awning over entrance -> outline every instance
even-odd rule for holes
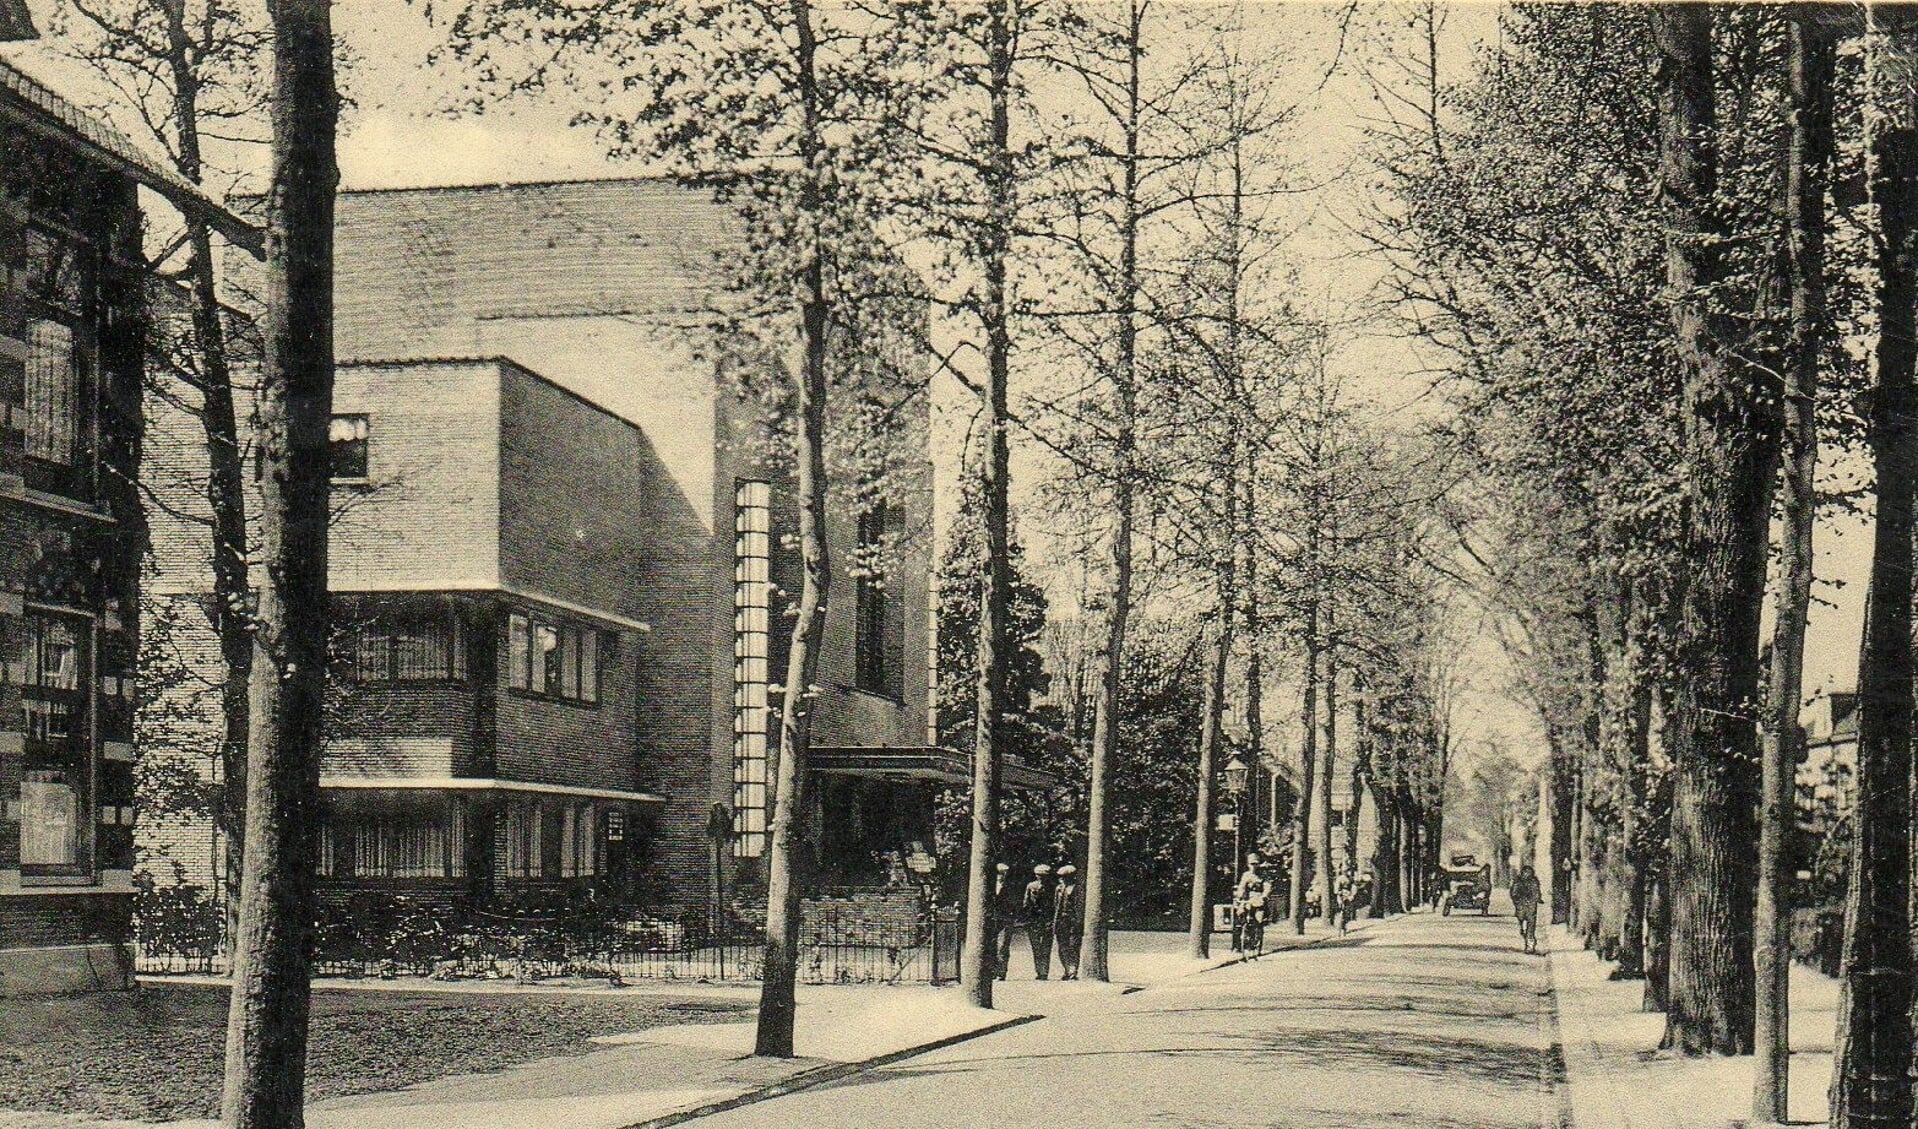
[[[972,775],[971,759],[957,751],[935,746],[911,747],[831,747],[815,746],[810,753],[812,772],[883,779],[927,780],[962,786],[971,782]],[[1031,791],[1042,791],[1058,786],[1060,782],[1053,774],[1013,759],[1007,759],[1002,765],[1002,780],[1007,787]]]
[[[646,792],[561,785],[490,778],[455,777],[348,777],[322,776],[320,784],[323,789],[395,791],[451,791],[535,793],[590,799],[601,799],[649,804],[664,804],[665,797]]]

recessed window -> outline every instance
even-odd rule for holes
[[[514,690],[591,704],[600,701],[602,643],[598,630],[569,622],[516,612],[508,615],[508,685]]]
[[[84,618],[35,612],[24,617],[21,699],[27,728],[17,805],[20,862],[25,874],[71,874],[84,872],[88,820],[91,744],[88,706],[90,623]]]
[[[25,375],[27,409],[26,450],[29,457],[65,466],[73,465],[77,460],[81,412],[72,329],[52,320],[34,320],[27,325],[27,355]]]
[[[362,414],[333,415],[329,429],[329,445],[332,478],[336,480],[365,480],[368,476],[368,444],[370,432],[369,416]]]
[[[772,526],[770,483],[743,479],[735,484],[735,598],[733,748],[733,852],[740,857],[759,857],[767,847],[769,689],[768,655],[770,646]]]
[[[903,610],[881,569],[889,517],[887,506],[881,501],[859,517],[857,530],[859,574],[856,579],[855,634],[855,683],[859,690],[894,698],[903,697]]]
[[[466,675],[464,651],[457,616],[420,614],[380,616],[350,627],[353,678],[362,682],[405,681],[463,679]]]

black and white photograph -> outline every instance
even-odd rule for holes
[[[1918,1129],[1918,4],[1844,0],[0,0],[0,1129],[1062,1129]]]

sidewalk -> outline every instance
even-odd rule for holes
[[[1184,934],[1116,933],[1110,959],[1112,983],[1033,981],[1029,949],[1017,938],[1009,980],[995,984],[995,1010],[972,1009],[957,986],[820,986],[800,988],[797,1049],[802,1057],[787,1061],[752,1058],[755,1025],[751,1021],[677,1025],[597,1038],[598,1050],[530,1062],[503,1071],[448,1077],[400,1090],[332,1099],[309,1106],[306,1123],[314,1129],[517,1129],[527,1126],[604,1129],[676,1124],[693,1116],[801,1089],[875,1065],[1051,1015],[1096,1008],[1119,996],[1241,961],[1224,936],[1213,936],[1213,956],[1196,962],[1186,955]],[[113,1122],[68,1115],[0,1111],[0,1129],[131,1129],[151,1122]],[[1304,938],[1273,935],[1267,955],[1336,938],[1336,933],[1315,925]],[[756,986],[710,987],[715,994],[758,996]],[[167,1122],[176,1129],[214,1129],[216,1121]]]
[[[1746,1124],[1751,1113],[1754,1061],[1749,1057],[1691,1059],[1657,1049],[1664,1027],[1664,1015],[1640,1011],[1644,981],[1608,981],[1613,966],[1586,950],[1561,925],[1551,928],[1549,961],[1574,1129],[1719,1129]],[[1830,1077],[1838,982],[1795,963],[1791,970],[1791,1022],[1790,1113],[1793,1124],[1823,1124],[1827,1117],[1826,1092]]]

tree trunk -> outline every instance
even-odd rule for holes
[[[1087,858],[1085,879],[1081,977],[1100,982],[1110,979],[1105,902],[1106,869],[1110,820],[1108,805],[1109,780],[1118,754],[1118,712],[1122,702],[1125,647],[1132,598],[1135,509],[1134,463],[1137,420],[1136,386],[1137,336],[1140,131],[1144,4],[1135,2],[1129,9],[1125,146],[1120,165],[1123,182],[1120,269],[1115,327],[1114,407],[1115,445],[1112,489],[1115,524],[1111,544],[1113,584],[1089,768]]]
[[[1237,485],[1236,481],[1237,451],[1227,451],[1223,495],[1224,500],[1223,545],[1217,552],[1215,567],[1217,621],[1206,676],[1204,707],[1197,771],[1197,795],[1193,826],[1195,836],[1188,933],[1188,952],[1195,960],[1209,955],[1213,817],[1213,785],[1222,738],[1222,726],[1227,670],[1232,647],[1236,600],[1234,582]]]
[[[1549,853],[1552,872],[1550,876],[1551,920],[1552,924],[1569,924],[1571,920],[1577,787],[1576,766],[1565,744],[1561,730],[1555,726],[1547,725],[1547,736],[1552,809]]]
[[[1372,786],[1378,831],[1372,864],[1375,902],[1379,917],[1404,912],[1403,894],[1399,881],[1398,842],[1398,812],[1391,788],[1381,786],[1375,777]]]
[[[767,913],[760,1008],[756,1028],[754,1055],[789,1058],[795,1054],[796,978],[800,956],[801,896],[812,851],[807,832],[810,730],[831,579],[826,524],[829,487],[825,459],[830,311],[826,290],[826,238],[821,218],[827,187],[809,181],[801,205],[810,227],[808,253],[794,281],[802,361],[795,389],[794,453],[799,507],[798,530],[802,572],[801,590],[788,649],[767,862]],[[800,158],[809,170],[818,169],[820,100],[815,61],[816,43],[809,0],[789,0],[796,36],[794,71],[802,119],[799,141]]]
[[[1757,698],[1760,614],[1767,561],[1769,502],[1777,455],[1777,425],[1759,390],[1764,384],[1737,355],[1735,328],[1715,292],[1724,278],[1725,220],[1718,206],[1712,39],[1715,11],[1706,5],[1657,5],[1649,11],[1660,58],[1660,177],[1667,234],[1667,280],[1688,421],[1683,477],[1686,578],[1679,613],[1679,678],[1674,716],[1670,989],[1664,1045],[1687,1053],[1748,1054],[1753,1034],[1752,920],[1756,870],[1757,748],[1751,705]]]
[[[1341,672],[1337,660],[1336,628],[1333,622],[1332,609],[1328,603],[1326,614],[1325,678],[1324,683],[1325,723],[1318,780],[1319,786],[1316,815],[1315,846],[1317,850],[1316,884],[1319,889],[1322,919],[1327,925],[1331,923],[1337,904],[1335,893],[1336,883],[1332,861],[1331,813],[1336,750],[1339,676]]]
[[[1815,411],[1821,355],[1825,339],[1824,247],[1826,167],[1832,143],[1830,122],[1835,42],[1801,13],[1790,20],[1790,133],[1786,157],[1785,213],[1787,264],[1791,309],[1785,437],[1788,462],[1782,490],[1783,532],[1781,587],[1776,604],[1767,723],[1762,732],[1759,872],[1755,924],[1755,1052],[1754,1121],[1783,1122],[1788,1115],[1790,920],[1791,870],[1787,852],[1795,820],[1795,767],[1801,735],[1798,720],[1803,693],[1803,656],[1814,569],[1813,543],[1816,497],[1817,433]]]
[[[985,617],[978,635],[978,664],[967,912],[960,973],[969,1001],[976,1007],[991,1008],[993,977],[991,902],[999,827],[1000,787],[1008,649],[1009,530],[1008,525],[1008,385],[1011,351],[1009,274],[1016,191],[1010,136],[1013,37],[1018,15],[1016,0],[993,0],[988,9],[988,87],[990,110],[988,229],[983,236],[984,314],[987,337],[984,436],[988,451],[983,466],[986,545],[980,605]]]
[[[1860,668],[1853,841],[1841,964],[1843,982],[1836,1036],[1839,1058],[1831,1093],[1833,1126],[1906,1126],[1911,1115],[1912,981],[1910,818],[1913,723],[1912,581],[1914,492],[1918,489],[1918,431],[1914,431],[1914,301],[1918,299],[1918,112],[1909,89],[1913,62],[1903,44],[1886,35],[1868,36],[1866,114],[1871,195],[1879,217],[1878,272],[1879,329],[1869,410],[1869,438],[1877,484],[1872,558]]]
[[[1311,806],[1317,768],[1317,701],[1319,685],[1319,642],[1317,601],[1314,597],[1307,606],[1304,629],[1305,662],[1303,676],[1303,742],[1301,758],[1301,790],[1293,812],[1292,857],[1289,875],[1288,911],[1295,934],[1304,934],[1307,850]]]
[[[252,663],[246,832],[226,1053],[223,1122],[231,1129],[296,1129],[303,1124],[315,879],[320,809],[319,781],[328,644],[327,560],[330,475],[329,431],[333,385],[333,205],[338,176],[334,146],[337,112],[329,0],[271,0],[273,28],[272,169],[268,195],[260,418],[262,576]]]

